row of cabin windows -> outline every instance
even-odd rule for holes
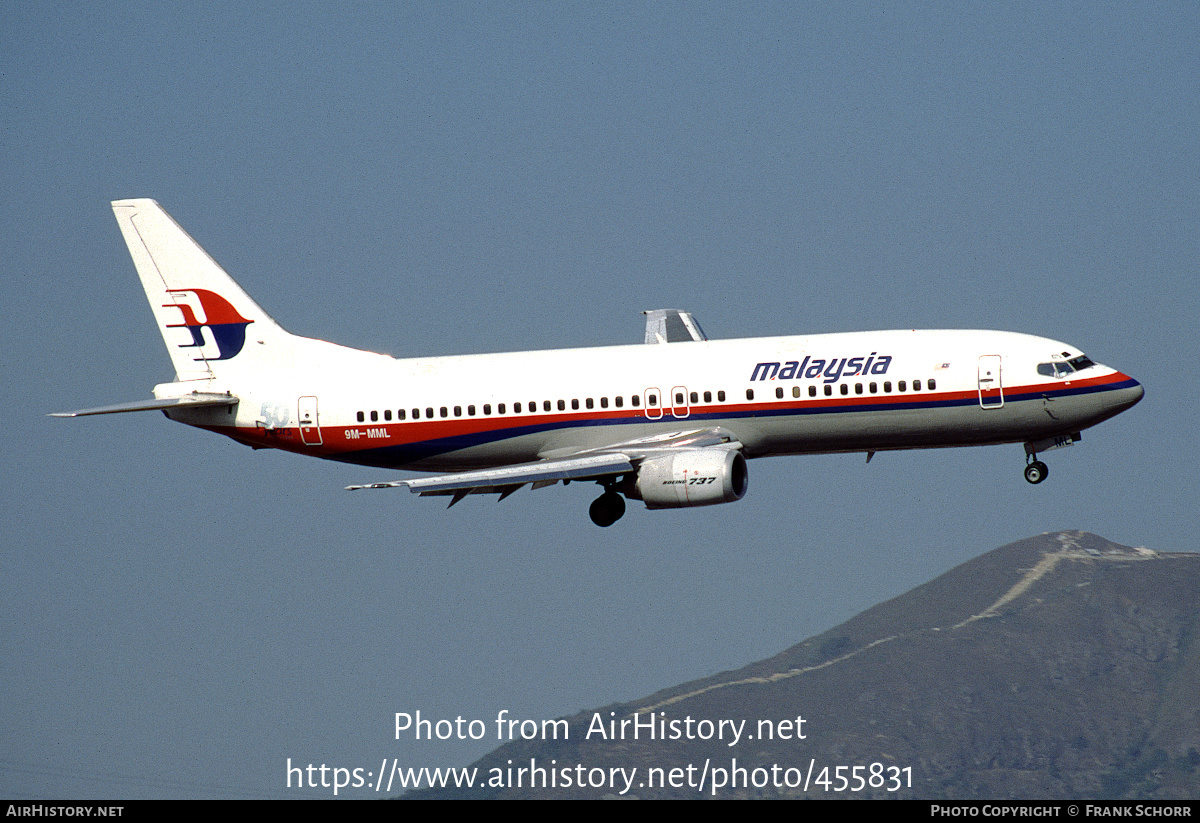
[[[876,382],[866,383],[866,391],[871,394],[879,394],[880,384]],[[838,390],[841,395],[848,395],[850,391],[850,384],[840,383]],[[902,393],[907,391],[907,381],[901,380],[896,383],[896,390]],[[883,381],[882,386],[883,393],[891,393],[893,389],[892,381]],[[824,396],[832,396],[834,392],[834,386],[826,383],[823,387]],[[922,391],[922,381],[918,379],[912,381],[912,391],[917,392]],[[864,383],[854,383],[854,394],[859,395],[864,394]],[[809,397],[818,397],[818,386],[810,385],[807,392]],[[801,388],[793,385],[791,394],[793,398],[801,398]],[[785,390],[781,387],[777,387],[775,393],[776,398],[782,400],[785,396]],[[936,379],[929,379],[927,383],[928,391],[936,390]],[[753,399],[753,390],[749,389],[747,393],[747,399]]]
[[[606,396],[598,399],[592,398],[550,401],[541,401],[541,411],[548,412],[554,410],[567,411],[568,402],[572,410],[588,409],[600,408],[605,409],[610,408],[610,399]],[[420,408],[411,408],[411,419],[463,417],[464,406],[454,406],[434,408],[426,407],[423,414]],[[381,412],[374,410],[369,412],[357,411],[357,422],[375,422],[409,419],[409,410],[401,409],[394,411],[386,409]],[[512,404],[512,413],[521,414],[527,407],[528,413],[538,413],[538,401],[531,401],[526,405],[519,401]],[[653,409],[658,406],[658,393],[649,393],[645,404]],[[625,408],[625,396],[615,396],[612,400],[612,407]],[[641,406],[641,396],[632,394],[629,398],[629,406],[636,408]],[[507,413],[507,404],[501,403],[495,406],[495,414],[503,415]],[[477,416],[477,407],[473,404],[465,407],[466,416]],[[482,414],[487,417],[493,413],[493,405],[482,404]],[[713,392],[704,391],[704,403],[712,402]],[[726,394],[723,390],[715,393],[719,402],[725,402]],[[699,402],[699,392],[691,392],[691,403]],[[682,405],[684,401],[682,393],[676,393],[676,405]]]
[[[681,406],[685,404],[683,392],[676,392],[674,398],[675,406]],[[700,393],[693,391],[690,394],[690,403],[695,404],[699,403]],[[703,398],[705,403],[712,403],[713,393],[710,391],[704,391]],[[725,402],[726,398],[726,394],[723,390],[716,393],[718,402]]]
[[[427,419],[464,416],[464,406],[457,405],[452,407],[431,407],[411,409],[411,419]],[[408,409],[395,410],[386,409],[382,411],[357,412],[357,422],[367,422],[368,414],[370,422],[408,420]],[[581,402],[578,398],[569,400],[541,401],[541,412],[566,411],[569,402],[571,410],[580,410]],[[526,406],[519,401],[512,404],[512,413],[521,414],[526,407],[529,413],[538,413],[538,401],[530,401]],[[705,403],[713,402],[713,391],[700,392],[692,391],[686,400],[692,404],[698,404],[702,395]],[[585,398],[582,402],[583,408],[592,409],[597,407],[595,398]],[[675,392],[674,406],[685,405],[684,392]],[[652,408],[658,405],[657,394],[652,393],[647,396],[647,406]],[[630,395],[629,402],[631,407],[640,407],[641,399],[639,395]],[[613,407],[623,408],[625,404],[624,396],[617,396],[613,398]],[[872,394],[878,393],[880,384],[871,381],[865,389]],[[495,414],[503,415],[507,413],[507,404],[501,403],[495,406]],[[477,406],[472,404],[465,407],[466,416],[477,416]],[[482,404],[482,413],[485,417],[493,414],[492,404]],[[850,394],[850,384],[842,383],[838,387],[841,395]],[[609,397],[600,397],[598,408],[609,409]],[[884,381],[881,388],[884,393],[892,393],[892,381]],[[896,390],[902,393],[907,391],[907,382],[902,380],[896,384]],[[832,396],[834,392],[832,384],[825,384],[823,390],[824,396]],[[922,391],[922,380],[912,380],[912,391]],[[818,386],[808,386],[808,397],[818,397]],[[854,394],[864,394],[864,383],[855,383]],[[716,392],[717,402],[726,402],[726,393],[722,390]],[[800,398],[802,393],[800,386],[792,386],[793,398]],[[785,397],[784,387],[777,387],[775,393],[777,400]],[[926,384],[931,391],[936,389],[936,380],[930,378]],[[746,400],[754,400],[754,389],[746,389]]]
[[[423,414],[420,408],[411,408],[411,419],[442,417],[463,417],[464,406],[452,407],[440,407],[436,410],[432,407],[426,407]],[[545,400],[541,402],[541,411],[548,412],[553,410],[566,411],[569,402],[571,410],[580,410],[581,401],[576,398],[569,401],[562,399],[555,401]],[[512,404],[512,414],[521,414],[527,409],[528,413],[537,413],[539,409],[538,401],[531,401],[526,404],[519,401]],[[408,419],[408,410],[400,409],[396,411],[394,417],[391,409],[382,411],[383,422]],[[366,412],[360,411],[356,413],[358,422],[366,422],[368,414],[371,422],[379,422],[382,413],[376,411]],[[582,401],[583,408],[592,409],[597,407],[597,399],[588,397]],[[625,396],[617,396],[612,399],[612,405],[617,408],[625,408]],[[629,402],[631,407],[640,407],[642,398],[638,395],[630,395]],[[606,396],[598,399],[598,407],[603,409],[610,408],[610,399]],[[495,406],[495,414],[503,415],[507,413],[508,406],[504,402]],[[483,404],[481,408],[483,416],[490,416],[493,412],[493,404]],[[477,407],[473,404],[465,407],[466,416],[477,416]],[[657,406],[658,399],[656,394],[650,394],[647,398],[647,405],[652,407]]]

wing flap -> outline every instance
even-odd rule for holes
[[[432,477],[347,486],[347,490],[407,487],[411,492],[423,495],[455,494],[460,491],[479,494],[498,493],[507,496],[524,484],[534,484],[535,488],[551,485],[560,480],[580,480],[609,476],[633,471],[633,463],[627,455],[610,453],[563,459],[552,459],[491,469],[469,471]]]

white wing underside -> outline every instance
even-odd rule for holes
[[[740,449],[742,444],[729,431],[717,428],[671,432],[609,445],[601,448],[549,455],[537,461],[491,469],[468,471],[438,476],[346,486],[346,490],[396,488],[403,487],[423,496],[452,496],[451,506],[469,494],[499,494],[502,500],[528,483],[535,489],[553,485],[560,481],[602,479],[632,472],[638,464],[647,459],[681,450],[712,448]]]

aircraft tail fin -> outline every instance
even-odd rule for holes
[[[155,201],[147,198],[113,201],[113,210],[169,353],[179,381],[212,379],[223,368],[258,360],[263,346],[283,342],[290,337]],[[275,346],[273,356],[282,353]]]

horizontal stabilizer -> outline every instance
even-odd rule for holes
[[[48,416],[61,417],[74,417],[117,413],[213,406],[232,406],[240,402],[238,397],[227,394],[209,394],[195,393],[181,397],[146,400],[51,414]]]

